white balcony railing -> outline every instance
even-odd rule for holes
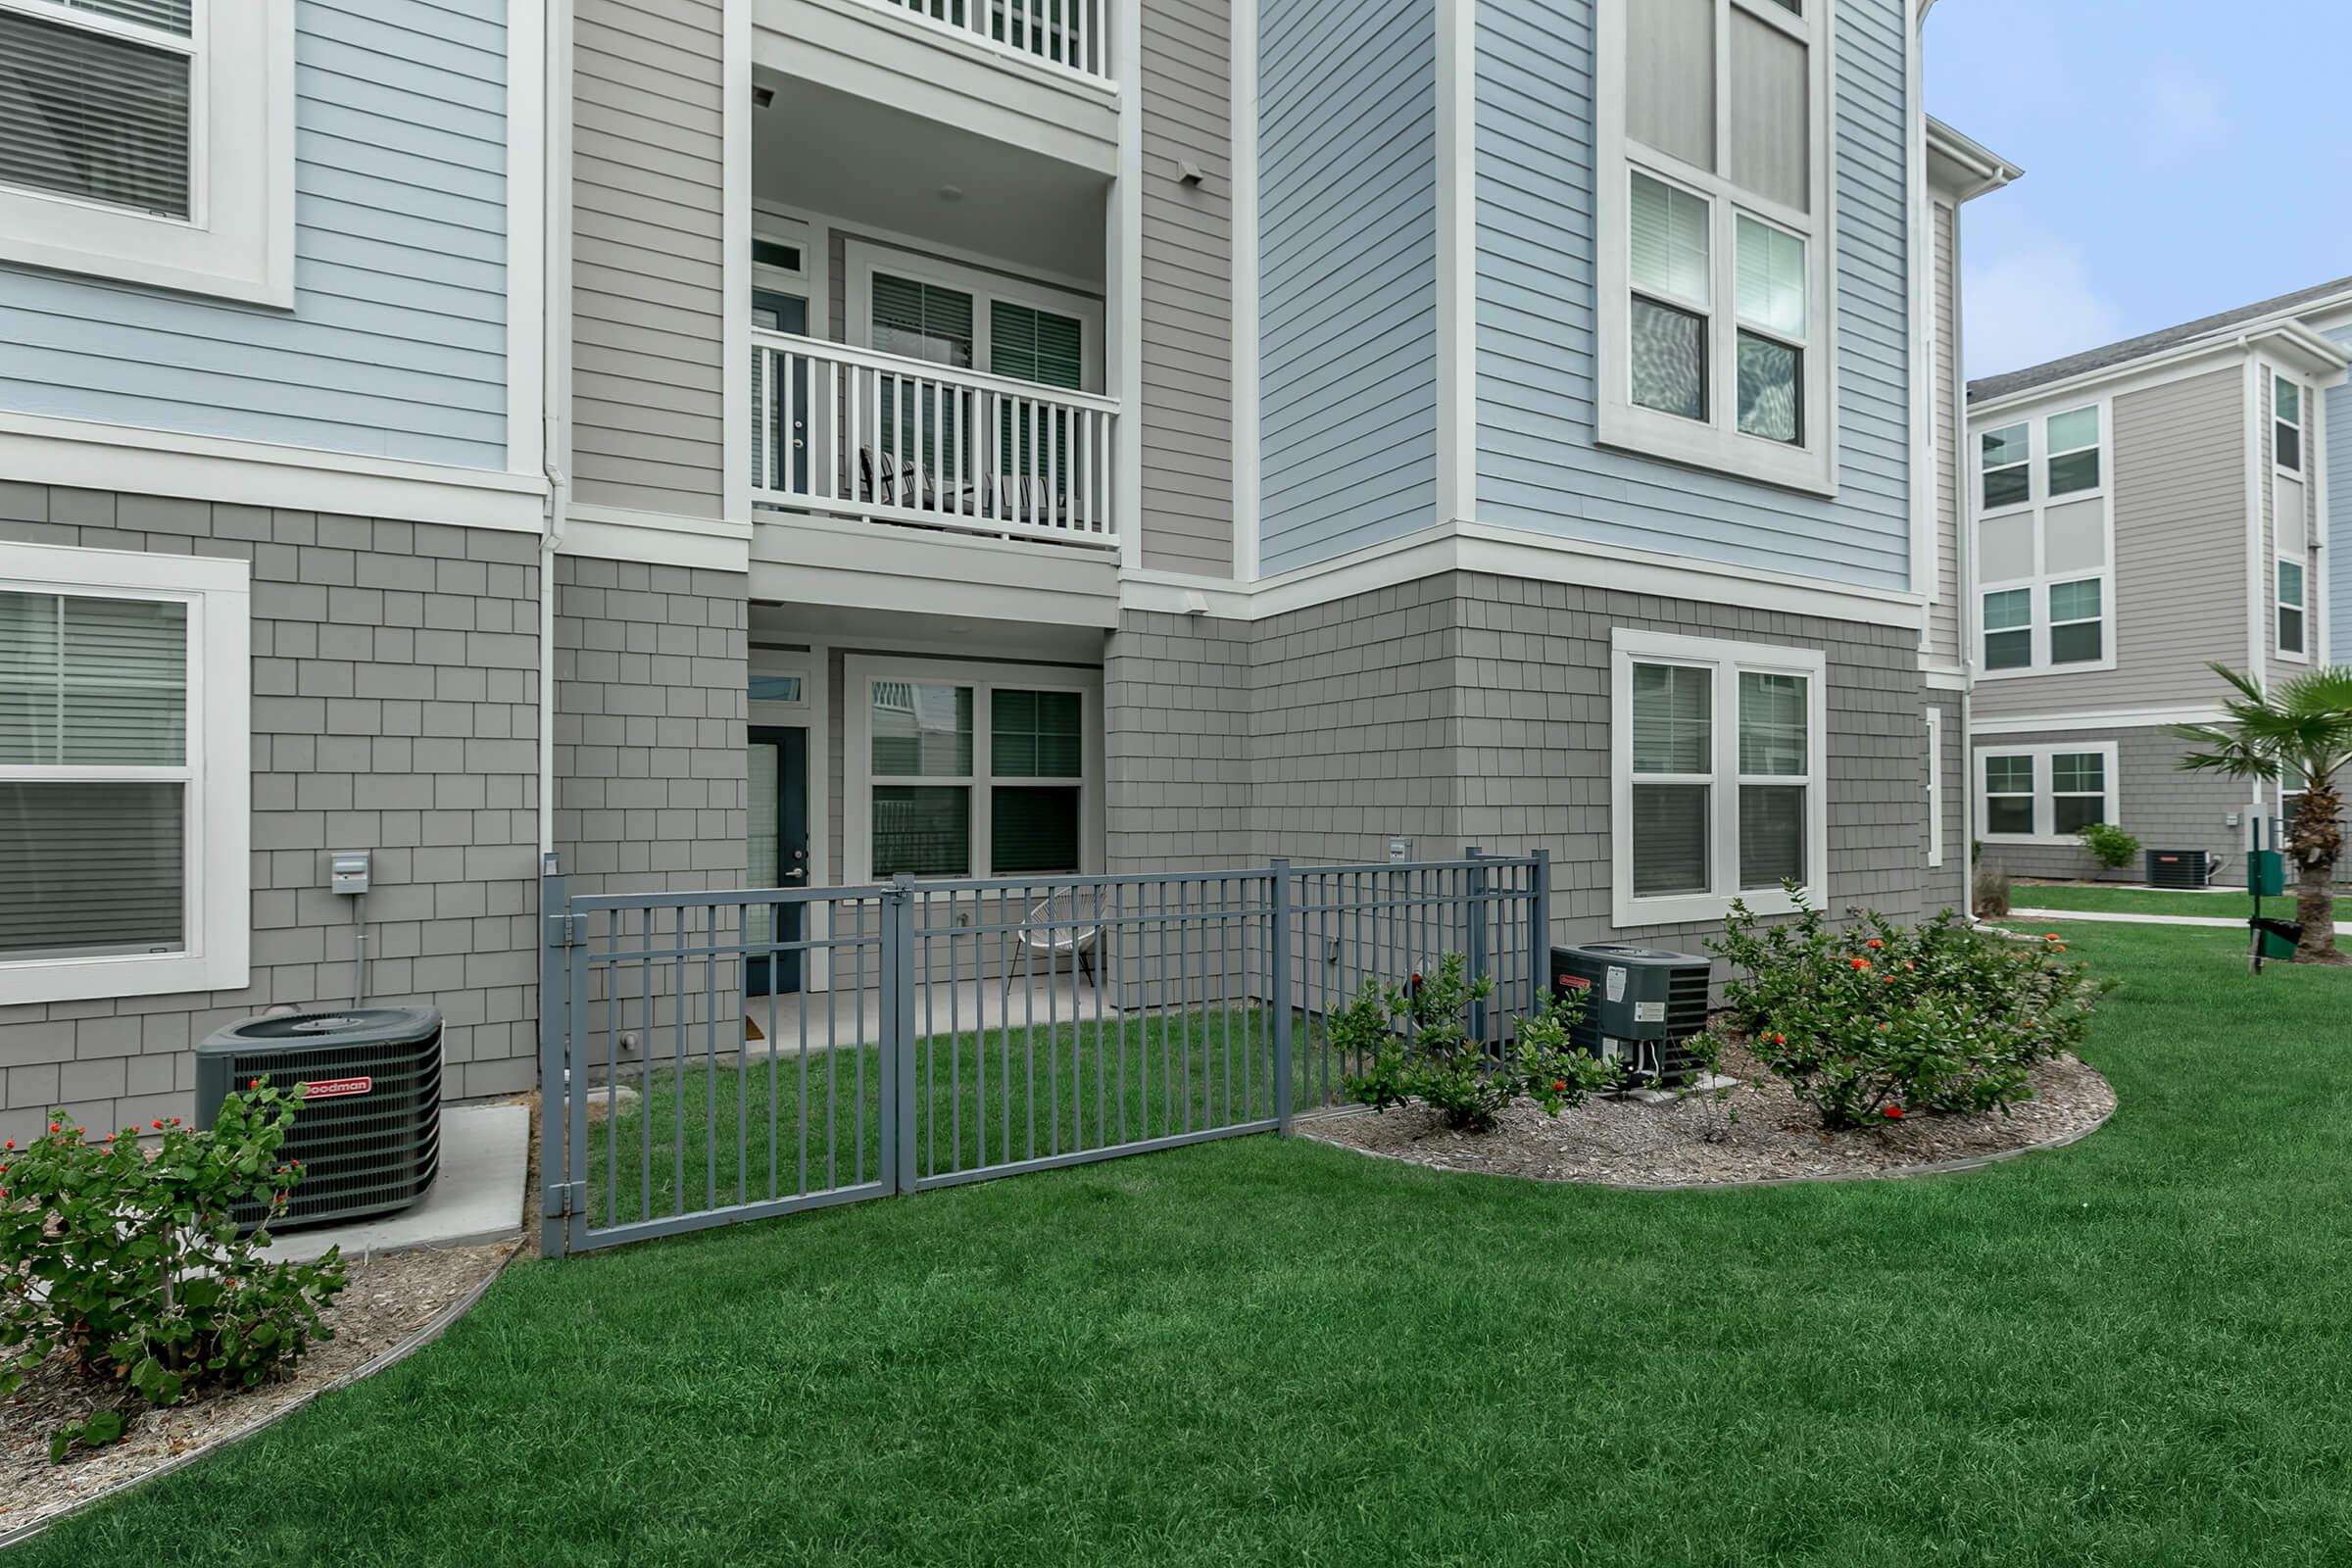
[[[1096,548],[1115,548],[1119,540],[1112,509],[1111,457],[1118,404],[1104,398],[793,335],[760,332],[754,335],[754,503],[764,507]]]
[[[877,0],[994,47],[1011,51],[1107,83],[1113,78],[1110,40],[1106,25],[1109,0]]]

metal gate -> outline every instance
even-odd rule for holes
[[[1402,978],[1454,952],[1497,987],[1469,1022],[1479,1037],[1500,1042],[1510,1019],[1540,1004],[1546,962],[1547,857],[1489,858],[1472,849],[1456,861],[1071,877],[883,883],[860,887],[574,896],[560,873],[542,879],[542,1249],[551,1255],[797,1210],[1271,1130],[1333,1100],[1347,1071],[1326,1022],[1371,977]]]

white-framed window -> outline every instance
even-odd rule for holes
[[[846,335],[853,345],[964,369],[1096,394],[1104,390],[1104,303],[1099,298],[929,256],[919,256],[852,239],[844,246]]]
[[[2283,375],[2274,373],[2274,464],[2280,471],[2298,473],[2303,471],[2303,435],[2302,391],[2300,384]]]
[[[1600,0],[1599,203],[1600,262],[1601,440],[1647,454],[1821,494],[1835,491],[1836,450],[1827,67],[1832,0]]]
[[[250,751],[249,569],[243,562],[0,543],[0,1004],[243,988],[248,982]]]
[[[0,0],[0,260],[279,307],[293,304],[294,0]]]
[[[1782,885],[1790,879],[1819,897],[1827,876],[1826,727],[1825,660],[1818,650],[1740,643],[1618,628],[1612,638],[1612,825],[1614,923],[1621,927],[1720,919],[1737,896],[1760,913],[1780,913],[1792,907]]]
[[[1925,710],[1925,797],[1927,812],[1927,864],[1932,868],[1940,868],[1944,862],[1944,780],[1942,768],[1942,737],[1941,709],[1930,705]]]
[[[845,659],[847,813],[846,877],[851,883],[885,880],[903,871],[919,879],[1073,875],[1092,872],[1100,863],[1102,809],[1101,678],[1098,670],[1047,665],[993,664],[860,657]]]
[[[2294,660],[2307,660],[2307,569],[2302,562],[2281,557],[2277,561],[2277,651],[2281,657]]]
[[[2113,525],[2105,433],[2110,416],[2103,403],[2003,424],[1978,432],[1977,611],[1975,631],[1978,665],[1984,678],[2005,678],[2053,670],[2113,668]]]
[[[1977,753],[1980,787],[1978,836],[1988,843],[2070,845],[2081,828],[2100,822],[2119,823],[2118,752],[2114,742],[2026,746],[1988,745]]]

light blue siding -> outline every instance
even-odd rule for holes
[[[1417,530],[1434,521],[1436,446],[1435,22],[1431,0],[1267,0],[1260,8],[1260,367],[1261,561],[1269,574]]]
[[[1835,142],[1839,471],[1836,498],[1807,497],[1596,446],[1592,44],[1592,0],[1516,0],[1478,7],[1476,106],[1479,518],[1483,522],[1876,587],[1907,587],[1910,556],[1904,0],[1842,0],[1835,28]]]
[[[123,284],[0,267],[0,406],[17,411],[466,466],[506,466],[506,0],[299,0],[297,8],[296,307],[290,312],[158,293]]]
[[[2339,386],[2326,393],[2326,434],[2327,509],[2332,534],[2324,553],[2327,602],[2324,620],[2328,643],[2326,656],[2332,664],[2352,663],[2352,537],[2339,547],[2334,531],[2352,536],[2352,386]],[[2352,348],[2352,325],[2328,334],[2335,341]]]

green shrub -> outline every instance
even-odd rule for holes
[[[1738,972],[1727,989],[1724,1024],[1743,1037],[1752,1053],[1834,1130],[1922,1114],[2001,1110],[2031,1096],[2032,1066],[2080,1045],[2103,984],[2089,980],[2083,966],[2061,960],[2066,947],[2054,935],[2031,944],[1975,931],[1950,910],[1918,927],[1901,926],[1874,912],[1849,915],[1849,925],[1835,929],[1799,897],[1796,920],[1763,929],[1743,904],[1735,904],[1725,935],[1708,946]]]
[[[2005,869],[1997,865],[1978,867],[1972,878],[1972,900],[1974,911],[1979,918],[1995,919],[2008,917],[2012,906],[2012,879]]]
[[[2102,822],[2089,824],[2078,830],[2076,835],[2084,848],[2105,869],[2119,869],[2130,865],[2139,855],[2142,841],[2118,826]]]
[[[176,1118],[150,1124],[159,1146],[144,1150],[134,1127],[93,1143],[60,1111],[29,1148],[0,1150],[0,1395],[13,1394],[50,1354],[63,1349],[82,1372],[128,1389],[135,1399],[96,1409],[52,1435],[52,1457],[62,1459],[75,1441],[92,1447],[116,1440],[136,1403],[169,1406],[203,1389],[252,1387],[292,1367],[317,1339],[331,1338],[319,1312],[347,1283],[337,1250],[311,1264],[267,1259],[267,1228],[240,1237],[232,1205],[251,1199],[276,1217],[303,1177],[299,1164],[276,1157],[302,1099],[255,1079],[248,1094],[228,1096],[210,1131],[187,1128]]]
[[[1570,1031],[1581,1011],[1582,998],[1563,997],[1519,1022],[1514,1041],[1503,1047],[1471,1038],[1466,1024],[1471,1006],[1491,999],[1494,983],[1489,975],[1466,982],[1464,961],[1459,954],[1446,956],[1432,974],[1413,974],[1402,986],[1370,978],[1355,1000],[1330,1019],[1330,1038],[1348,1058],[1370,1063],[1365,1072],[1343,1077],[1343,1091],[1352,1100],[1383,1111],[1417,1100],[1437,1112],[1447,1127],[1468,1131],[1491,1131],[1502,1109],[1523,1097],[1554,1116],[1616,1081],[1616,1068],[1569,1046]]]

